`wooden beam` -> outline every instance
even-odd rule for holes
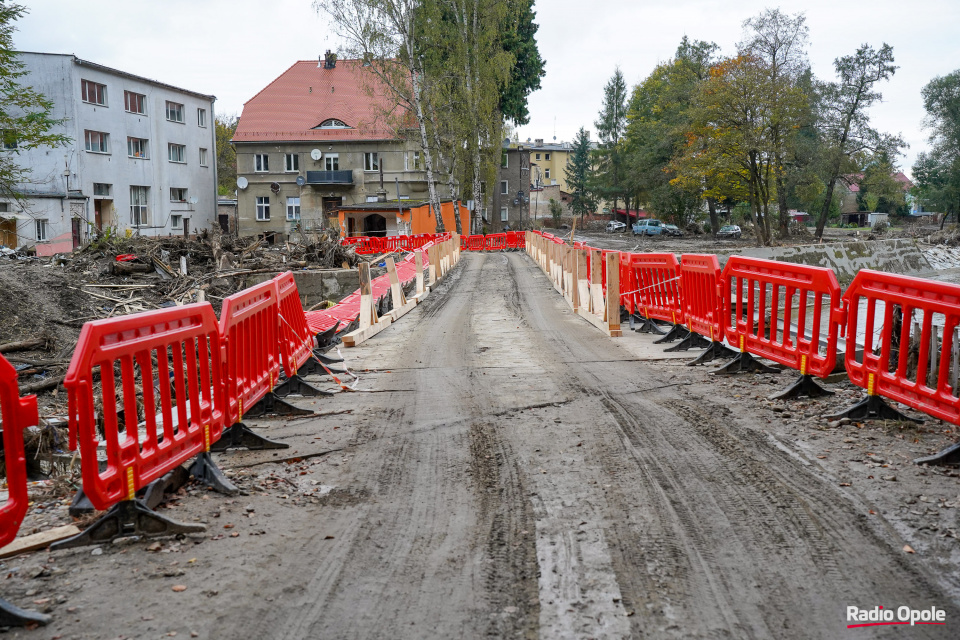
[[[12,542],[6,546],[0,549],[0,558],[5,558],[24,553],[44,549],[52,543],[78,535],[81,531],[76,525],[66,525],[43,531],[38,533],[17,538]]]

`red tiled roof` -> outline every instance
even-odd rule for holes
[[[358,60],[338,60],[334,69],[325,69],[317,60],[297,61],[275,80],[245,103],[233,140],[237,142],[259,142],[279,140],[384,140],[395,139],[399,136],[388,120],[397,119],[404,111],[391,99],[387,90],[370,92],[380,84],[375,75]],[[339,119],[352,128],[346,129],[313,129],[329,118]]]

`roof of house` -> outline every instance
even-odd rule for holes
[[[399,138],[394,122],[404,115],[403,108],[390,98],[390,90],[377,90],[382,86],[374,73],[359,60],[337,60],[334,68],[324,68],[323,61],[308,60],[296,62],[245,104],[233,138],[233,142],[308,141],[390,140]],[[317,128],[324,122],[331,119],[341,121],[347,128]]]

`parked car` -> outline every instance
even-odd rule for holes
[[[663,227],[663,233],[667,235],[682,237],[683,233],[676,225],[670,224],[664,224]]]
[[[610,233],[619,232],[623,232],[626,228],[626,224],[622,222],[616,221],[609,221],[606,227],[606,231]]]
[[[740,226],[734,225],[724,225],[717,233],[717,238],[730,238],[739,239],[742,235]]]
[[[661,221],[654,219],[649,219],[645,220],[640,220],[632,226],[633,235],[645,235],[649,236],[662,234],[663,230]]]

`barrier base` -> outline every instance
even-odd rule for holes
[[[655,340],[653,344],[659,344],[672,342],[676,340],[684,340],[690,333],[688,329],[682,325],[678,324],[674,324],[670,330],[666,335],[659,339]]]
[[[47,625],[51,620],[51,616],[34,611],[22,609],[0,597],[0,627],[20,627],[34,624],[41,625]]]
[[[725,375],[754,372],[765,373],[779,374],[780,370],[766,365],[762,363],[750,353],[746,352],[740,352],[736,357],[712,372],[714,374]]]
[[[694,366],[711,362],[717,359],[727,358],[739,354],[722,343],[723,342],[715,341],[711,342],[707,341],[707,349],[694,360],[687,363],[687,366]],[[669,348],[664,351],[669,351]]]
[[[795,382],[782,392],[771,396],[770,399],[788,399],[802,397],[820,397],[830,395],[834,395],[834,392],[821,386],[815,381],[814,377],[808,374],[803,374]]]
[[[283,398],[289,395],[298,395],[306,397],[327,396],[334,395],[333,393],[319,389],[301,378],[299,373],[287,378],[273,389],[273,394],[278,397]],[[305,368],[301,366],[301,371]]]
[[[147,537],[155,537],[204,532],[207,528],[201,524],[184,524],[165,517],[148,508],[139,499],[121,501],[109,509],[104,515],[85,530],[76,536],[51,544],[50,549],[57,550],[112,542],[115,538],[132,536]]]
[[[309,415],[314,412],[306,409],[302,409],[288,402],[271,391],[260,400],[246,411],[245,410],[244,415],[252,417],[261,417],[269,415],[295,416],[300,415]]]
[[[337,341],[336,337],[337,329],[340,323],[338,322],[328,329],[316,334],[315,338],[318,349],[327,349],[332,347]]]
[[[318,349],[315,349],[313,352],[314,357],[324,364],[338,364],[344,362],[344,358],[333,358],[323,353]]]
[[[880,419],[887,420],[907,421],[919,423],[924,421],[906,415],[888,404],[879,395],[868,395],[865,399],[846,410],[830,415],[823,416],[828,420],[837,420],[843,418],[849,418],[853,420]]]
[[[335,369],[326,365],[343,363],[343,359],[335,359],[324,357],[320,357],[314,352],[312,357],[297,371],[297,376],[316,375],[324,376],[333,373],[346,374],[346,371],[342,369]]]
[[[630,329],[636,332],[643,333],[650,333],[660,335],[664,335],[668,334],[652,319],[638,314],[631,314],[629,318]]]
[[[707,348],[711,346],[711,341],[696,332],[688,331],[687,335],[676,345],[664,349],[664,352],[674,352],[685,351],[693,349]]]
[[[204,452],[199,454],[189,469],[189,474],[205,485],[220,493],[228,495],[234,495],[239,492],[239,488],[231,482],[217,466],[208,452]]]
[[[289,444],[268,439],[254,432],[242,423],[236,423],[224,431],[219,440],[211,445],[210,452],[222,452],[232,448],[244,448],[250,450],[281,449],[289,448]]]
[[[919,464],[948,465],[955,465],[960,464],[960,443],[950,446],[931,456],[914,459],[914,463]]]
[[[164,501],[165,494],[175,492],[189,480],[190,473],[183,466],[179,466],[137,491],[136,498],[144,504],[148,509],[154,509]],[[76,517],[97,511],[81,487],[77,492],[68,510],[69,515]]]

